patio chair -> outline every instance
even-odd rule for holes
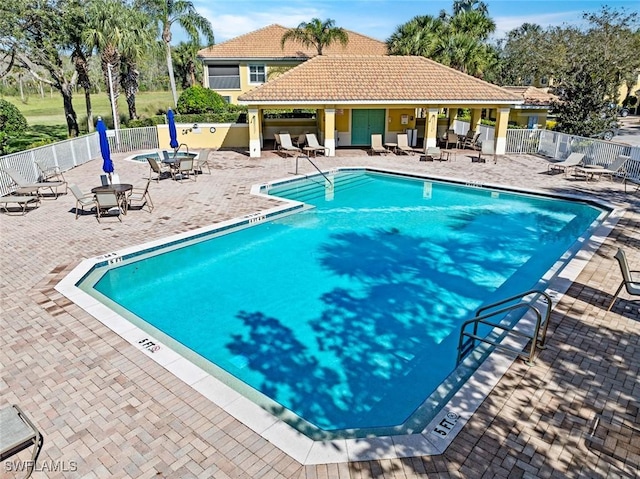
[[[77,221],[80,211],[85,212],[84,207],[95,207],[95,195],[91,193],[83,193],[77,185],[74,184],[69,186],[69,188],[76,199],[75,214],[75,218]]]
[[[151,213],[154,207],[150,196],[149,191],[151,180],[152,179],[148,179],[144,187],[134,187],[129,194],[126,199],[128,203],[127,210],[132,206],[133,202],[138,202],[141,204],[140,209],[143,209],[145,205],[146,205]]]
[[[483,158],[483,154],[485,156],[493,155],[494,163],[497,163],[497,158],[496,156],[494,142],[489,140],[481,142],[480,150],[478,153],[478,158],[474,161],[486,163],[486,158]]]
[[[183,179],[187,176],[195,181],[198,179],[195,173],[194,166],[195,162],[193,158],[181,158],[178,162],[172,166],[172,176],[174,180],[178,180],[178,175],[181,181]]]
[[[164,163],[158,162],[155,158],[147,157],[148,162],[150,167],[149,179],[155,179],[158,184],[160,180],[165,173],[170,173],[170,167]],[[152,178],[153,173],[157,174],[156,178]]]
[[[296,137],[297,138],[292,138],[292,143],[297,147],[302,148],[305,144],[307,140],[306,139],[306,134],[301,134]]]
[[[322,152],[326,157],[329,148],[319,144],[318,140],[315,134],[311,133],[312,134],[306,134],[307,148],[314,152],[314,157],[317,152]]]
[[[629,265],[627,261],[625,252],[622,248],[618,248],[618,252],[613,257],[618,261],[622,275],[622,281],[616,291],[607,311],[611,311],[612,307],[623,287],[625,287],[629,295],[636,296],[640,296],[640,271],[636,271],[630,270]]]
[[[548,174],[552,174],[553,172],[558,171],[564,172],[565,176],[572,169],[582,164],[584,158],[584,154],[575,152],[569,155],[564,161],[552,163],[548,164]]]
[[[405,132],[404,134],[398,134],[397,137],[397,142],[396,151],[399,151],[406,154],[412,155],[414,154],[414,150],[409,146],[408,141],[408,136]]]
[[[292,144],[292,141],[289,133],[279,133],[280,141],[280,151],[285,152],[286,155],[298,153],[302,152],[301,148],[297,147]]]
[[[208,159],[211,149],[203,149],[199,151],[198,155],[195,159],[195,164],[194,169],[202,174],[204,171],[204,167],[206,167],[209,175],[211,174],[211,165]]]
[[[280,136],[278,133],[274,133],[275,149],[278,151],[280,151],[281,147],[281,143]]]
[[[116,216],[121,223],[122,206],[118,199],[115,191],[106,191],[104,192],[99,192],[95,194],[95,203],[97,219],[100,223],[100,219],[105,216]]]
[[[455,148],[459,148],[460,144],[460,138],[457,134],[452,131],[454,130],[450,130],[447,132],[447,136],[445,142],[445,148],[449,150],[452,144]]]
[[[58,191],[58,187],[63,186],[65,187],[65,194],[67,191],[67,185],[66,181],[38,182],[31,183],[27,181],[21,173],[12,168],[5,168],[3,171],[10,177],[12,181],[17,187],[15,193],[22,195],[26,195],[35,194],[40,197],[42,196],[41,189],[49,189],[56,199],[59,195]]]
[[[371,148],[370,150],[372,155],[376,153],[381,154],[385,154],[389,153],[389,150],[383,146],[382,139],[382,134],[371,134]]]
[[[30,461],[25,461],[25,467],[27,474],[24,479],[30,478],[35,468],[37,459],[41,451],[44,440],[43,436],[35,425],[17,405],[11,405],[0,410],[0,440],[0,461],[4,462],[9,458],[18,453],[34,445],[34,449]]]
[[[48,165],[42,162],[36,161],[36,165],[40,173],[40,178],[38,179],[45,182],[53,179],[56,181],[61,181],[66,182],[66,179],[65,179],[61,169],[55,165]]]

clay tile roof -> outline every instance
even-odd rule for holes
[[[274,24],[229,40],[219,44],[210,46],[199,51],[197,56],[201,58],[250,59],[262,58],[275,59],[307,59],[318,55],[316,50],[303,47],[300,43],[292,41],[285,42],[284,50],[281,46],[281,38],[288,29],[280,25]],[[386,43],[351,31],[347,30],[349,41],[347,45],[343,47],[339,42],[325,48],[322,54],[327,55],[339,54],[344,55],[387,55]]]
[[[518,104],[523,102],[521,96],[423,57],[413,56],[326,56],[322,55],[313,58],[289,70],[280,76],[240,96],[239,102],[327,102],[363,102],[372,101],[398,103],[437,103],[448,102]]]
[[[531,86],[504,86],[503,88],[507,90],[520,95],[524,100],[524,105],[539,105],[543,106],[550,105],[552,102],[560,100],[557,96],[547,92],[545,89],[538,88]]]

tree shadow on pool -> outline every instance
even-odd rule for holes
[[[491,296],[495,287],[489,282],[483,282],[482,276],[509,276],[515,268],[511,256],[503,253],[487,254],[494,247],[486,244],[486,237],[468,234],[442,244],[394,228],[371,230],[367,233],[344,232],[335,234],[330,241],[320,246],[318,254],[321,265],[339,276],[350,277],[351,288],[335,288],[321,295],[324,308],[300,320],[311,327],[314,337],[311,343],[301,341],[298,334],[279,320],[259,312],[242,311],[238,315],[249,332],[236,334],[227,347],[234,354],[241,354],[248,359],[248,366],[262,376],[260,390],[318,426],[328,430],[370,427],[387,428],[401,424],[410,412],[421,404],[435,386],[426,379],[436,371],[443,379],[454,366],[459,324]],[[483,255],[482,272],[467,257]],[[529,245],[521,245],[514,249],[527,249]],[[464,223],[472,218],[459,218]]]

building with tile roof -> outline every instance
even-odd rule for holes
[[[274,24],[234,38],[219,44],[210,46],[199,51],[197,56],[204,64],[204,85],[216,91],[232,103],[236,103],[239,95],[264,83],[276,75],[318,55],[314,48],[307,48],[296,42],[288,40],[283,47],[280,40],[289,29],[280,25]],[[384,42],[347,30],[349,40],[346,46],[336,42],[324,49],[324,55],[387,55],[387,48]]]
[[[347,55],[323,55],[312,58],[278,77],[239,96],[239,103],[248,105],[250,122],[261,126],[250,130],[250,152],[257,157],[265,139],[274,133],[263,129],[265,125],[263,113],[266,109],[317,109],[317,129],[331,153],[338,146],[365,146],[370,144],[371,134],[382,134],[385,142],[394,142],[398,133],[423,128],[424,146],[435,146],[438,116],[442,108],[450,112],[450,123],[454,120],[459,108],[472,108],[472,124],[479,124],[483,108],[498,111],[496,150],[503,149],[509,110],[514,105],[523,103],[522,96],[422,57],[415,56]],[[417,117],[419,112],[425,113],[423,123]]]
[[[532,86],[503,86],[506,90],[519,95],[523,98],[524,103],[514,106],[510,114],[510,122],[518,125],[525,126],[529,128],[544,128],[546,124],[548,114],[553,102],[558,101],[558,97],[548,92],[548,88],[540,88]]]

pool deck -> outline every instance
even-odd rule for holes
[[[640,271],[640,192],[625,193],[621,184],[605,180],[588,182],[562,175],[547,175],[547,160],[533,156],[499,157],[498,163],[471,163],[470,152],[459,152],[451,162],[420,162],[418,156],[368,156],[361,150],[338,150],[338,157],[313,160],[323,169],[339,166],[369,166],[461,179],[470,183],[492,183],[558,193],[596,197],[625,209],[624,215],[555,307],[549,328],[548,345],[532,368],[516,360],[443,455],[397,459],[365,460],[374,452],[382,458],[389,446],[381,443],[378,451],[361,450],[352,462],[303,466],[221,409],[55,290],[55,285],[84,259],[270,208],[280,202],[250,195],[251,185],[293,176],[296,160],[265,151],[261,159],[251,159],[241,152],[211,152],[212,174],[199,175],[196,182],[166,179],[150,184],[155,210],[130,210],[121,223],[113,217],[99,224],[90,212],[74,220],[75,199],[71,193],[44,202],[23,216],[0,214],[2,336],[0,340],[0,408],[18,403],[44,434],[45,442],[33,478],[318,478],[507,477],[544,478],[548,477],[633,478],[640,468],[640,304],[623,292],[611,312],[605,311],[622,276],[613,255],[619,245],[625,248],[631,268]],[[65,173],[66,179],[86,192],[100,184],[101,160],[96,160]],[[120,181],[142,185],[150,173],[147,164],[119,160],[132,154],[113,155]],[[30,460],[30,451],[24,451],[0,465],[7,478],[18,460]],[[315,171],[307,161],[299,161],[300,172],[308,175]],[[195,285],[186,301],[208,294]]]

